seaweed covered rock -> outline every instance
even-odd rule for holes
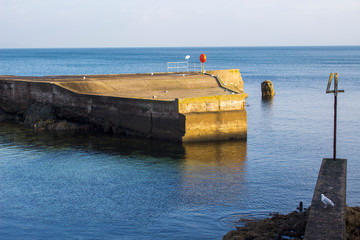
[[[269,80],[265,80],[265,81],[261,83],[262,98],[272,98],[275,94],[274,88],[273,87],[273,83]]]
[[[37,103],[31,105],[24,113],[24,124],[37,130],[47,130],[61,132],[74,132],[78,131],[87,132],[91,130],[91,125],[88,123],[79,123],[60,118],[52,106],[47,104],[41,104]]]
[[[40,104],[36,103],[38,104],[32,104],[24,113],[24,121],[25,125],[33,127],[36,123],[42,120],[53,120],[56,118],[53,112],[53,108],[49,105],[45,104]]]
[[[305,231],[308,215],[310,208],[303,212],[297,212],[295,211],[286,215],[278,214],[273,214],[272,218],[263,219],[258,221],[242,219],[239,222],[246,222],[245,227],[237,227],[237,229],[229,232],[223,237],[223,240],[262,240],[273,239],[277,240],[286,239],[303,239]],[[360,239],[360,207],[346,207],[346,239],[351,240]]]
[[[349,240],[356,239],[360,239],[360,207],[347,207],[346,214],[346,238]]]
[[[309,209],[303,212],[299,212],[295,211],[289,214],[285,215],[280,214],[276,213],[270,218],[265,219],[257,221],[248,221],[244,227],[239,227],[235,230],[231,231],[224,236],[222,240],[226,240],[255,239],[259,240],[272,239],[300,239],[304,236],[305,228],[307,221]]]

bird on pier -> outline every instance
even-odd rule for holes
[[[334,203],[328,198],[323,194],[321,194],[321,200],[325,205],[324,209],[325,208],[328,206],[326,205],[332,205],[334,208]]]

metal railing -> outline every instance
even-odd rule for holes
[[[167,72],[200,72],[202,71],[202,67],[201,63],[184,61],[186,62],[167,62]]]

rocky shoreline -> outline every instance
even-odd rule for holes
[[[305,229],[310,208],[302,212],[295,211],[285,215],[276,213],[272,213],[270,218],[259,220],[240,219],[240,222],[245,223],[245,227],[238,227],[224,235],[223,240],[262,240],[273,239],[277,240],[286,239],[304,239]],[[347,207],[346,211],[346,236],[348,240],[353,240],[360,239],[360,207]]]

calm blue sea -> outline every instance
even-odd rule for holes
[[[265,218],[272,212],[286,213],[295,210],[299,202],[303,201],[306,207],[310,205],[322,158],[332,156],[333,116],[333,95],[324,93],[330,72],[339,72],[339,89],[346,90],[338,96],[338,142],[337,157],[348,159],[347,205],[360,206],[360,105],[360,46],[352,47],[288,47],[170,48],[114,48],[92,49],[0,49],[0,75],[40,76],[45,75],[138,73],[166,71],[166,63],[170,61],[183,61],[186,55],[191,55],[191,61],[197,61],[201,53],[208,55],[205,68],[210,70],[233,68],[240,69],[248,96],[246,106],[248,117],[248,141],[225,141],[204,143],[178,144],[159,141],[99,134],[89,135],[62,135],[45,132],[39,132],[9,123],[0,123],[0,239],[221,239],[223,235],[237,225],[240,218]],[[272,101],[261,101],[260,83],[267,79],[273,81],[276,93]]]

